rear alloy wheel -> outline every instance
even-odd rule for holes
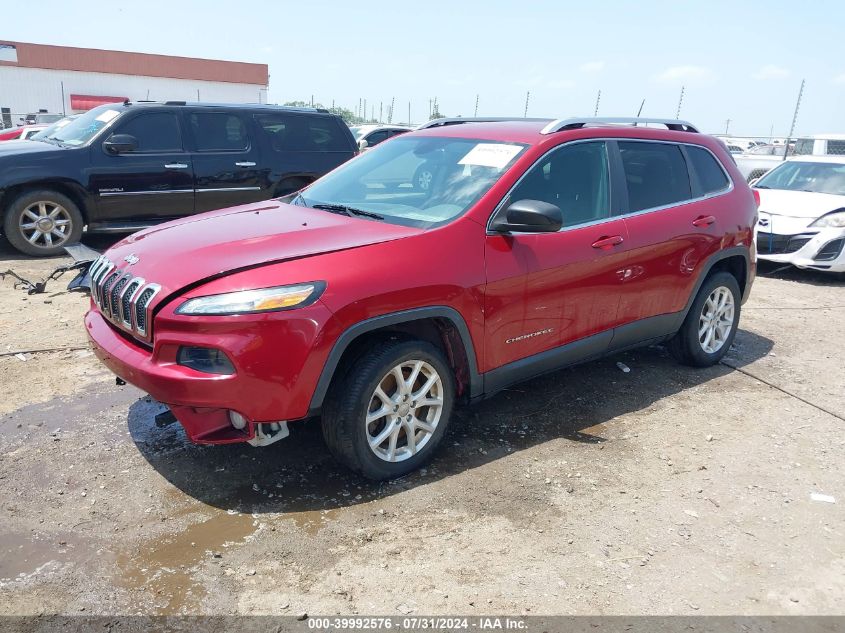
[[[4,219],[4,232],[11,244],[18,250],[30,255],[47,256],[63,253],[63,246],[79,241],[82,231],[82,217],[76,205],[67,197],[54,191],[34,191],[22,194],[9,205]]]
[[[676,359],[685,364],[700,367],[706,367],[718,363],[730,348],[737,331],[740,313],[741,294],[737,280],[732,274],[725,272],[717,272],[707,278],[700,289],[679,331],[668,343],[669,350]]]
[[[451,413],[454,397],[454,380],[452,372],[441,351],[430,343],[414,340],[390,340],[379,344],[343,370],[343,376],[337,379],[327,397],[322,416],[323,435],[329,448],[337,459],[353,470],[371,479],[382,480],[400,477],[418,468],[432,457],[445,432]]]

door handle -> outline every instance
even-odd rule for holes
[[[606,250],[613,246],[623,243],[623,237],[619,235],[614,235],[616,236],[603,237],[592,243],[592,247],[598,249],[604,249]]]
[[[187,169],[188,165],[184,163],[170,163],[163,166],[167,169]]]
[[[715,216],[709,215],[711,216],[700,216],[693,220],[692,224],[697,227],[706,227],[712,225],[716,220]]]
[[[235,165],[239,167],[252,167],[256,166],[256,163],[251,161],[242,161],[240,162],[236,162]]]

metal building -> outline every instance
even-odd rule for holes
[[[0,128],[20,124],[22,118],[31,113],[73,114],[101,104],[126,100],[173,100],[239,103],[266,103],[269,78],[268,65],[138,53],[0,41]]]

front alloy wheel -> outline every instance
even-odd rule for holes
[[[440,421],[443,408],[443,381],[433,366],[423,360],[413,359],[401,363],[392,368],[382,379],[372,395],[369,408],[364,420],[369,446],[376,456],[387,462],[399,462],[410,458],[422,450],[431,439]]]
[[[441,349],[428,342],[396,338],[374,343],[364,353],[355,356],[338,368],[336,377],[323,405],[322,428],[325,441],[335,458],[354,471],[374,480],[395,479],[415,470],[432,458],[448,426],[454,401],[455,381],[451,368]]]

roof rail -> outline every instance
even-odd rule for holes
[[[665,125],[669,130],[699,133],[698,129],[690,123],[686,121],[674,119],[644,118],[632,117],[600,117],[596,118],[580,118],[560,119],[553,121],[541,130],[541,134],[549,134],[561,131],[577,129],[589,126],[614,125],[629,125],[636,126],[640,124],[654,124]]]
[[[517,122],[547,122],[551,120],[547,118],[502,117],[450,117],[436,119],[426,122],[418,126],[415,130],[420,130],[425,129],[465,123],[502,122],[516,121]]]

